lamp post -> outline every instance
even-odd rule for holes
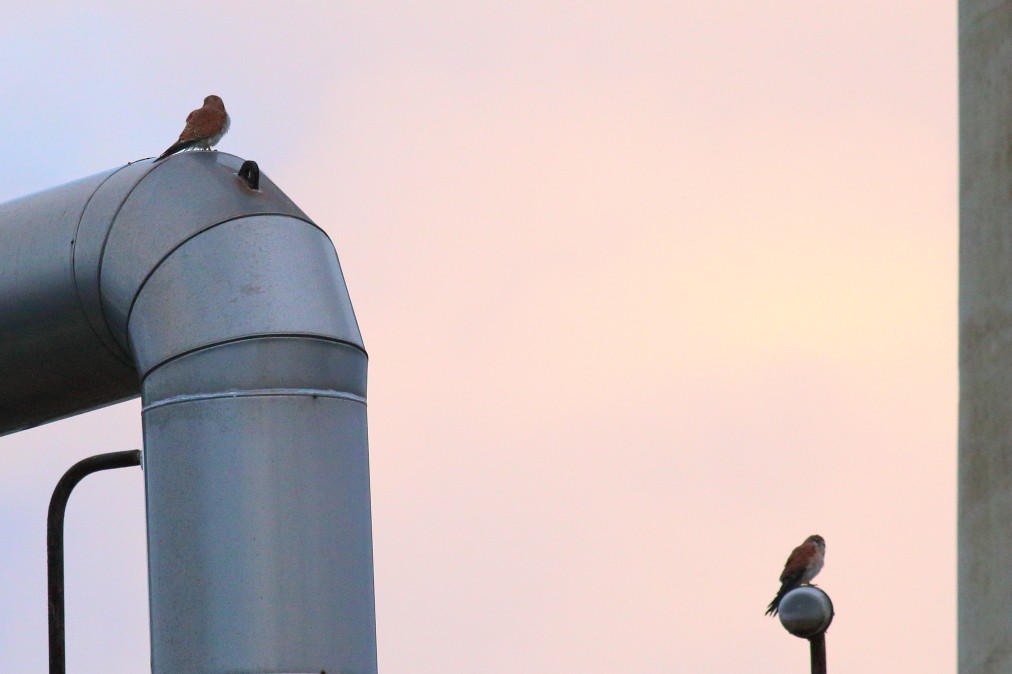
[[[809,640],[811,657],[811,674],[827,674],[825,633],[832,621],[834,614],[832,601],[825,592],[815,586],[803,586],[793,590],[783,597],[779,605],[779,615],[781,623],[787,631],[795,636]]]

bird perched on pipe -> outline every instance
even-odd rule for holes
[[[808,584],[823,569],[826,545],[822,535],[811,535],[800,545],[793,550],[788,558],[780,577],[781,587],[767,608],[766,615],[777,615],[781,601],[786,594],[800,586]]]
[[[206,150],[217,144],[229,129],[230,119],[222,100],[218,95],[209,95],[204,99],[203,106],[189,113],[186,119],[185,127],[179,137],[178,141],[165,150],[155,161],[159,161],[179,151],[194,148],[198,148]]]

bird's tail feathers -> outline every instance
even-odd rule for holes
[[[175,153],[193,146],[199,142],[200,138],[196,138],[183,141],[179,141],[175,143],[162,153],[155,161],[155,163]]]
[[[790,588],[789,589],[786,585],[782,586],[768,606],[765,615],[770,616],[775,616],[778,614],[780,602]]]

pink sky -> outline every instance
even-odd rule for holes
[[[763,615],[787,553],[812,532],[828,539],[827,565],[818,580],[838,609],[828,640],[830,666],[837,671],[951,672],[955,666],[956,257],[957,217],[955,3],[906,0],[670,2],[387,2],[343,8],[248,3],[81,13],[27,9],[0,27],[0,89],[9,93],[0,140],[0,202],[161,151],[178,135],[184,115],[211,92],[222,95],[234,121],[219,149],[252,159],[331,235],[338,250],[370,355],[370,424],[380,672],[387,674],[640,674],[807,671],[807,647]],[[0,439],[0,523],[6,547],[0,582],[0,672],[45,670],[45,508],[58,476],[78,457],[140,446],[139,405],[136,401]],[[89,479],[74,496],[68,527],[69,671],[135,674],[148,666],[142,478],[125,472]],[[207,14],[199,26],[179,27],[198,8]]]

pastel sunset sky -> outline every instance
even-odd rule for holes
[[[807,671],[808,647],[763,615],[788,552],[811,533],[827,538],[827,563],[817,581],[833,598],[838,616],[826,638],[833,671],[947,673],[955,669],[957,155],[956,2],[931,0],[383,1],[179,3],[159,9],[119,1],[86,10],[66,3],[23,4],[0,23],[0,202],[160,153],[180,132],[185,115],[212,92],[223,97],[233,123],[218,149],[252,160],[330,235],[338,251],[370,357],[369,409],[379,664],[382,674],[756,674]],[[52,488],[71,463],[94,453],[141,447],[140,404],[135,400],[0,439],[0,673],[46,671],[45,514]],[[142,477],[133,469],[91,477],[74,493],[67,522],[68,672],[126,674],[149,671]]]

